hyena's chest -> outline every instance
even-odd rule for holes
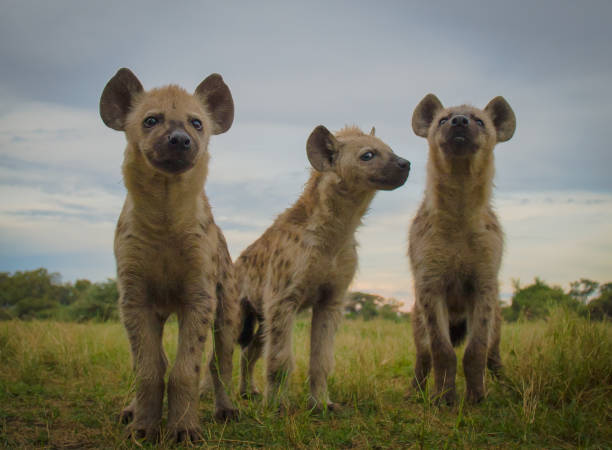
[[[135,226],[130,232],[117,234],[115,241],[115,249],[119,279],[123,276],[130,277],[135,276],[139,278],[145,286],[149,300],[157,305],[172,304],[185,300],[192,292],[205,290],[208,284],[213,285],[213,280],[217,279],[219,262],[218,257],[210,240],[200,233],[187,231],[179,233],[168,232],[164,233],[150,234],[140,232]]]

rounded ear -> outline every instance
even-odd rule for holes
[[[491,100],[484,109],[490,116],[497,132],[497,142],[503,142],[509,140],[513,135],[516,128],[516,120],[514,112],[506,100],[503,97],[499,96]]]
[[[142,85],[135,75],[128,68],[121,68],[107,83],[102,93],[100,100],[100,115],[105,124],[109,127],[122,132],[125,128],[125,121],[135,96],[143,91]]]
[[[339,143],[333,135],[326,127],[319,125],[311,133],[307,141],[307,155],[312,167],[319,171],[323,171],[331,169],[335,162],[338,150]]]
[[[443,106],[439,99],[433,94],[427,94],[416,107],[413,113],[412,120],[412,128],[416,135],[423,137],[427,137],[428,135],[429,128],[433,119],[438,112],[443,109]]]
[[[195,94],[200,97],[211,117],[214,125],[213,134],[220,134],[225,132],[231,127],[234,117],[234,105],[231,93],[227,85],[225,84],[221,75],[213,73],[201,82],[195,90]]]

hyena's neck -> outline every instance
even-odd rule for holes
[[[490,209],[493,186],[494,165],[491,154],[490,160],[478,167],[468,160],[457,162],[449,167],[430,155],[427,166],[427,178],[425,196],[425,203],[430,209],[443,212],[448,219],[455,221],[469,221],[480,218],[484,212]]]
[[[345,242],[354,240],[354,235],[374,196],[376,191],[372,190],[365,190],[361,192],[354,192],[348,189],[336,174],[330,173],[313,172],[302,195],[294,207],[303,208],[305,213],[306,229],[315,233],[326,247],[342,246]]]
[[[182,175],[170,176],[155,172],[144,166],[137,164],[130,164],[127,160],[123,167],[124,180],[135,219],[144,225],[160,229],[184,228],[187,224],[201,220],[211,213],[204,192],[204,184],[206,172],[197,166]]]

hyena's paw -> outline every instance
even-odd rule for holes
[[[435,395],[432,402],[436,406],[446,406],[453,407],[457,402],[457,397],[456,393],[454,389],[449,389]]]
[[[132,410],[129,406],[120,412],[117,417],[118,417],[118,421],[123,424],[126,425],[133,421],[134,415],[133,408]]]
[[[253,399],[260,398],[262,394],[261,393],[260,391],[255,388],[252,388],[250,392],[248,391],[242,391],[239,396],[243,399]]]
[[[203,436],[201,430],[199,426],[187,427],[177,426],[179,427],[171,427],[169,431],[169,437],[172,443],[182,443],[186,442],[195,443],[203,441]]]
[[[214,416],[216,421],[220,422],[237,421],[239,418],[239,410],[234,408],[221,408],[217,409]]]
[[[470,389],[466,390],[466,399],[469,404],[476,404],[481,403],[484,398],[484,391],[480,390],[477,390]]]
[[[312,398],[309,403],[310,403],[310,407],[313,412],[322,413],[328,412],[331,413],[335,413],[340,412],[344,407],[339,403],[329,401],[325,402],[320,401],[316,401]]]
[[[118,414],[117,419],[120,423],[124,424],[128,424],[133,421],[134,417],[135,405],[135,398],[134,400]]]
[[[161,432],[159,423],[150,425],[141,425],[134,423],[132,423],[126,428],[125,435],[126,438],[132,440],[142,440],[154,443],[160,442]]]

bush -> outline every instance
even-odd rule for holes
[[[537,277],[533,284],[523,288],[521,288],[518,282],[515,282],[515,291],[512,298],[512,302],[510,307],[502,308],[502,315],[504,319],[511,322],[523,318],[527,320],[535,320],[548,317],[551,308],[562,307],[581,313],[585,313],[585,307],[577,300],[565,292],[559,287],[551,287]]]

